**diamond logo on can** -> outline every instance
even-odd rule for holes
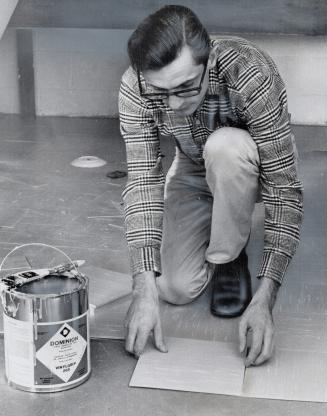
[[[60,378],[65,382],[69,381],[80,362],[84,354],[87,344],[86,340],[73,328],[69,325],[66,322],[36,353],[36,358],[54,374]]]
[[[69,335],[70,331],[66,326],[65,326],[60,333],[61,333],[61,335],[65,338]]]

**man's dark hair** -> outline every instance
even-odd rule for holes
[[[131,64],[134,69],[139,71],[152,70],[158,70],[171,63],[177,57],[184,45],[189,46],[192,51],[194,60],[196,64],[205,63],[209,55],[210,47],[210,39],[208,34],[196,15],[187,7],[175,5],[167,5],[150,15],[141,22],[128,41],[128,52]]]

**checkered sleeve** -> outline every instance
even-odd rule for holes
[[[158,130],[146,102],[137,93],[138,89],[131,68],[123,75],[119,96],[119,109],[121,134],[125,140],[128,171],[128,178],[126,186],[123,192],[123,196],[125,215],[125,231],[130,255],[131,267],[133,275],[146,271],[152,271],[161,274],[160,251],[162,232],[163,206],[163,195],[164,179],[161,162]]]
[[[267,277],[281,283],[288,265],[296,250],[299,241],[303,207],[302,202],[302,185],[297,176],[295,150],[291,135],[286,92],[284,84],[278,73],[274,72],[263,73],[252,69],[251,79],[245,87],[244,112],[248,129],[258,147],[260,162],[260,180],[262,192],[262,197],[265,207],[265,231],[263,256],[258,277]]]

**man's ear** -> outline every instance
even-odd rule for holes
[[[212,49],[210,51],[208,61],[208,68],[211,69],[216,65],[218,57],[217,53],[218,45],[214,45]]]

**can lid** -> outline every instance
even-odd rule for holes
[[[74,292],[78,290],[82,287],[82,282],[77,276],[69,277],[65,275],[46,275],[41,279],[32,281],[28,281],[19,287],[15,288],[15,292],[27,294],[32,295],[60,295]]]
[[[78,267],[84,264],[84,260],[73,260],[60,249],[43,243],[32,243],[20,245],[16,247],[7,254],[0,264],[0,271],[3,271],[3,265],[9,256],[20,249],[30,246],[44,247],[52,249],[62,254],[69,262],[57,266],[53,268],[33,269],[31,264],[26,255],[24,255],[26,261],[30,265],[31,269],[11,274],[0,279],[0,296],[3,306],[6,307],[7,299],[19,298],[31,298],[58,297],[64,295],[71,295],[79,290],[88,288],[88,278],[78,271]]]
[[[73,293],[87,287],[89,280],[75,269],[68,271],[69,270],[64,271],[63,265],[54,269],[37,269],[20,272],[5,277],[0,280],[0,294],[9,293],[25,297],[31,297],[35,296],[39,297],[48,296],[54,297]]]

